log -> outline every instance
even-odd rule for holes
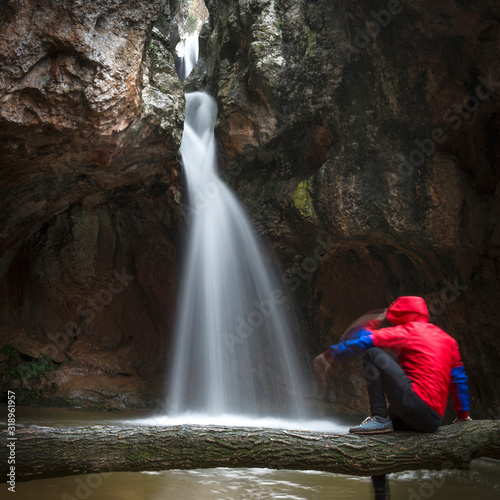
[[[373,476],[408,470],[427,469],[467,469],[472,459],[484,457],[500,459],[500,421],[483,420],[443,426],[432,434],[407,432],[370,436],[276,429],[189,425],[165,426],[108,425],[73,427],[16,428],[15,439],[7,440],[6,430],[2,432],[2,442],[8,444],[7,451],[14,449],[16,481],[23,481],[77,474],[117,471],[146,471],[222,467],[254,467],[299,470],[314,470],[362,476]],[[10,467],[5,459],[1,459],[0,472],[4,482]]]

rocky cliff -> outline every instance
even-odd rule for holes
[[[153,25],[161,15],[168,18],[169,8],[165,0],[108,0],[63,2],[52,0],[42,2],[10,0],[0,5],[0,183],[1,253],[0,268],[1,310],[0,343],[7,346],[1,357],[7,380],[17,374],[20,366],[30,367],[18,395],[24,400],[112,406],[146,406],[156,398],[161,388],[155,383],[164,369],[177,288],[178,244],[182,213],[177,209],[180,177],[177,155],[184,119],[184,97],[167,43],[158,42],[160,31],[152,35]],[[51,382],[40,389],[41,369],[33,360],[45,353],[54,361],[47,367]],[[21,389],[33,389],[23,397]]]
[[[313,353],[335,341],[353,318],[371,308],[384,307],[400,294],[421,294],[427,299],[433,320],[459,340],[471,382],[474,414],[498,415],[499,298],[498,270],[499,216],[499,121],[500,73],[495,63],[499,48],[499,4],[490,0],[479,4],[450,0],[436,3],[425,1],[352,2],[267,0],[225,2],[210,0],[208,4],[214,29],[208,45],[207,70],[201,81],[217,97],[220,108],[218,135],[224,151],[226,176],[242,197],[261,233],[271,240],[283,266],[283,285],[291,289],[301,309],[303,334]],[[350,376],[356,362],[336,378],[337,408],[360,410],[360,403],[351,395],[364,393],[358,375]]]
[[[461,0],[360,2],[288,0],[207,0],[211,28],[204,29],[205,59],[185,86],[210,90],[219,103],[218,135],[223,174],[243,199],[259,232],[270,244],[269,254],[281,267],[283,290],[288,290],[299,310],[305,363],[335,340],[355,317],[369,309],[383,307],[400,294],[421,294],[427,299],[434,321],[458,339],[472,385],[473,415],[499,416],[499,298],[499,104],[500,73],[498,64],[500,6],[492,0],[472,5]],[[183,99],[171,52],[174,1],[125,0],[67,3],[11,0],[0,7],[1,123],[1,340],[28,356],[38,356],[45,345],[64,339],[50,357],[66,364],[54,373],[55,395],[97,404],[146,406],[156,397],[168,349],[177,286],[178,252],[183,225],[177,152],[182,129]],[[343,412],[364,411],[365,402],[357,361],[351,364],[336,377],[335,408]]]

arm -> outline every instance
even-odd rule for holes
[[[375,330],[379,329],[385,317],[385,310],[381,313],[380,311],[368,313],[357,319],[344,333],[341,338],[343,341],[336,345],[332,346],[314,359],[313,365],[317,381],[323,386],[327,386],[329,379],[333,372],[333,366],[335,362],[361,354],[362,351],[374,345],[371,336],[371,330]]]
[[[361,330],[359,336],[359,337],[351,340],[347,340],[331,346],[328,352],[329,352],[332,361],[339,361],[360,355],[363,351],[373,346],[373,334],[368,330]]]
[[[365,350],[375,346],[384,349],[388,349],[398,353],[407,340],[408,334],[406,327],[402,325],[380,329],[370,328],[366,327],[358,332],[358,337],[344,341],[330,347],[330,353],[334,361],[338,361],[351,358],[362,354]]]
[[[465,372],[464,366],[460,359],[459,359],[451,369],[450,388],[453,396],[454,406],[457,416],[456,421],[461,420],[470,420],[468,413],[470,408],[469,401],[468,379]]]
[[[333,372],[333,367],[335,363],[344,359],[348,359],[361,353],[364,350],[374,345],[369,330],[362,330],[359,337],[351,340],[348,340],[332,346],[314,359],[313,365],[317,381],[324,387],[326,387]]]
[[[457,416],[454,422],[465,420],[471,420],[468,414],[469,408],[469,395],[468,380],[458,347],[458,343],[454,342],[454,352],[453,354],[454,358],[451,370],[450,383],[450,390],[451,390],[454,402],[454,406]]]
[[[333,368],[333,360],[332,360],[328,350],[327,350],[316,357],[313,362],[313,366],[317,383],[321,386],[326,388],[328,386],[329,380],[332,374]]]

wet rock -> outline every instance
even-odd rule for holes
[[[500,168],[498,149],[498,69],[492,62],[498,57],[498,5],[490,0],[474,7],[452,0],[436,3],[423,0],[409,4],[397,0],[380,4],[262,0],[225,2],[209,0],[213,32],[208,44],[207,84],[219,102],[218,133],[227,179],[241,195],[260,232],[272,242],[276,258],[283,268],[283,286],[290,288],[303,317],[300,327],[311,356],[338,339],[343,331],[356,316],[371,308],[384,307],[400,294],[421,294],[427,299],[434,321],[459,339],[472,383],[473,408],[479,415],[498,405],[498,324],[494,305],[500,296],[498,281],[497,203]],[[340,377],[336,389],[336,409],[345,412],[363,411],[364,391],[349,367]],[[330,241],[326,259],[314,257],[320,241]]]
[[[119,394],[118,382],[126,376],[127,403],[140,406],[146,384],[164,372],[169,345],[167,334],[171,325],[177,289],[177,245],[183,228],[182,213],[179,208],[180,170],[177,153],[181,140],[184,115],[184,97],[169,48],[169,39],[152,27],[161,14],[168,19],[169,10],[165,0],[42,2],[7,1],[0,9],[0,249],[0,315],[0,342],[35,358],[49,352],[54,361],[96,371],[106,378],[106,390]],[[74,391],[82,389],[81,404],[90,398],[90,383],[80,376],[80,382],[58,381],[58,391],[71,399]],[[67,384],[77,384],[68,392]]]
[[[223,175],[240,194],[259,232],[272,244],[267,257],[280,263],[283,289],[288,291],[300,311],[304,364],[337,338],[356,316],[371,308],[384,307],[399,294],[422,294],[428,301],[433,319],[459,340],[472,384],[473,415],[493,417],[499,404],[498,279],[500,232],[498,65],[499,6],[492,0],[473,6],[456,0],[372,3],[292,0],[207,0],[211,17],[202,34],[207,53],[185,85],[187,90],[207,89],[216,97],[220,108],[217,129]],[[180,36],[178,3],[163,0],[43,2],[8,1],[0,6],[0,342],[35,358],[48,351],[55,363],[67,362],[52,381],[65,401],[148,406],[168,363],[171,328],[177,294],[177,272],[184,224],[178,151],[182,130],[184,100],[172,53]],[[366,411],[358,363],[354,362],[341,372],[334,389],[335,410],[344,412]]]

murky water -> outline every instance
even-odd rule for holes
[[[372,499],[373,495],[370,479],[310,471],[290,471],[286,470],[217,468],[213,469],[184,471],[178,470],[158,472],[94,474],[18,483],[14,499],[61,500],[85,499],[100,500],[262,500],[270,499],[297,500]],[[412,500],[423,499],[458,500],[462,499],[495,500],[500,499],[500,461],[481,460],[473,463],[471,471],[456,471],[434,472],[422,471],[393,474],[390,478],[392,500]]]
[[[0,484],[0,498],[11,498],[15,500],[221,500],[264,500],[268,499],[295,500],[371,499],[373,495],[370,479],[311,471],[218,468],[202,470],[178,470],[134,473],[120,472],[84,475],[26,482],[17,482],[15,495],[8,492],[6,483]],[[391,495],[392,500],[418,500],[431,499],[457,500],[464,499],[491,500],[500,498],[500,461],[483,459],[474,461],[470,471],[413,471],[390,475]],[[146,412],[134,411],[115,413],[82,412],[74,410],[17,408],[17,425],[22,426],[119,424],[146,421],[150,416]],[[2,407],[0,425],[5,425],[5,407]],[[337,432],[342,432],[340,424],[329,423],[338,427]]]

